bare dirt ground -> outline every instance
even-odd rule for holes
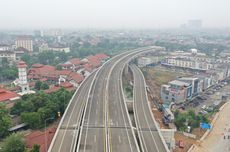
[[[143,68],[142,70],[144,74],[146,81],[146,82],[150,89],[150,93],[149,93],[151,97],[153,97],[157,98],[159,102],[161,102],[160,97],[159,99],[160,95],[161,85],[166,84],[170,81],[174,80],[175,79],[179,76],[187,76],[187,74],[182,73],[168,70],[162,67],[161,67],[155,66],[157,67],[149,68]]]

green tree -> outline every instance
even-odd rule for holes
[[[44,90],[49,89],[49,85],[46,83],[42,83],[41,88],[39,89]]]
[[[56,70],[62,70],[62,66],[61,65],[57,65],[56,68]]]
[[[28,54],[24,54],[23,56],[22,54],[21,60],[22,60],[28,64],[31,64],[31,56]]]
[[[32,152],[39,152],[40,150],[40,145],[36,144],[32,146],[34,147],[29,151]]]
[[[40,81],[36,81],[35,85],[35,89],[38,90],[42,89],[41,88],[42,82]]]
[[[5,57],[3,58],[2,59],[2,67],[4,68],[8,68],[9,66],[9,62],[7,58]]]
[[[25,152],[26,148],[25,150],[25,143],[23,139],[23,137],[21,133],[13,133],[4,140],[3,148],[3,152]]]
[[[27,123],[31,128],[35,129],[40,127],[41,125],[41,121],[39,113],[35,112],[25,112],[21,113],[21,120],[25,123]]]
[[[4,104],[0,103],[0,137],[3,137],[7,135],[8,133],[8,129],[10,128],[11,124],[11,120],[8,114],[8,112]]]

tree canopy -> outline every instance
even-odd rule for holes
[[[57,114],[59,112],[64,113],[64,111],[68,103],[71,98],[73,93],[68,91],[63,88],[55,92],[50,94],[46,94],[42,91],[37,94],[24,95],[21,100],[17,101],[14,106],[11,110],[11,114],[21,115],[20,116],[22,121],[26,123],[32,128],[39,128],[44,127],[45,120],[50,117],[54,117],[54,119],[58,117]]]
[[[7,135],[8,133],[8,129],[10,128],[11,124],[11,120],[8,114],[8,112],[4,104],[2,103],[0,103],[0,137],[3,137]]]
[[[20,133],[14,133],[12,134],[5,139],[4,142],[2,152],[24,152],[26,151],[25,147],[25,143],[23,139],[23,135]]]
[[[195,114],[194,111],[190,110],[184,113],[181,113],[177,110],[174,114],[175,118],[174,122],[179,131],[185,131],[187,127],[187,126],[191,126],[193,128],[198,128],[201,122],[203,122],[207,123],[208,121],[207,117],[204,117],[206,116],[200,114],[198,115]]]

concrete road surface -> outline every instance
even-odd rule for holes
[[[74,95],[71,100],[59,125],[60,125],[60,129],[55,133],[56,138],[55,136],[53,143],[51,143],[49,150],[51,152],[68,152],[73,151],[73,150],[76,145],[76,139],[78,135],[79,131],[80,121],[87,99],[89,90],[90,90],[90,86],[93,81],[93,79],[95,75],[95,73],[88,77]]]
[[[147,152],[167,152],[167,150],[166,146],[164,142],[160,136],[160,132],[158,130],[154,121],[154,118],[150,109],[146,93],[146,87],[144,78],[141,72],[136,65],[130,65],[131,69],[133,73],[134,79],[134,115],[137,127],[138,135],[140,140],[142,151]]]

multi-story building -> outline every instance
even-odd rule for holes
[[[178,79],[178,80],[184,82],[188,83],[192,85],[192,95],[195,96],[199,94],[200,92],[199,79],[198,78],[190,77],[181,77],[179,78]]]
[[[199,83],[199,92],[202,92],[210,87],[211,87],[213,82],[212,81],[212,77],[210,76],[204,76],[200,75],[199,77],[198,75]]]
[[[11,46],[10,45],[0,44],[0,51],[7,51],[11,49]]]
[[[161,88],[161,99],[162,99],[164,103],[170,103],[172,102],[177,103],[181,103],[187,100],[191,99],[192,95],[192,85],[189,83],[188,83],[181,81],[175,80],[170,82],[169,81],[168,85],[162,85]]]
[[[10,62],[14,62],[16,60],[16,56],[15,52],[11,51],[0,51],[0,60],[4,59],[2,58],[8,58],[6,59]]]
[[[29,52],[33,52],[33,41],[30,37],[26,36],[20,36],[22,37],[18,37],[15,43],[16,44],[16,48],[20,48],[21,47],[27,49]]]
[[[189,58],[173,57],[168,57],[161,63],[164,65],[179,67],[183,68],[187,68],[199,70],[208,70],[213,68],[215,66],[212,63],[204,61],[198,61],[194,59]]]
[[[50,51],[58,52],[62,52],[69,53],[70,52],[70,48],[62,45],[49,45],[46,43],[42,44],[39,48],[39,52]]]

